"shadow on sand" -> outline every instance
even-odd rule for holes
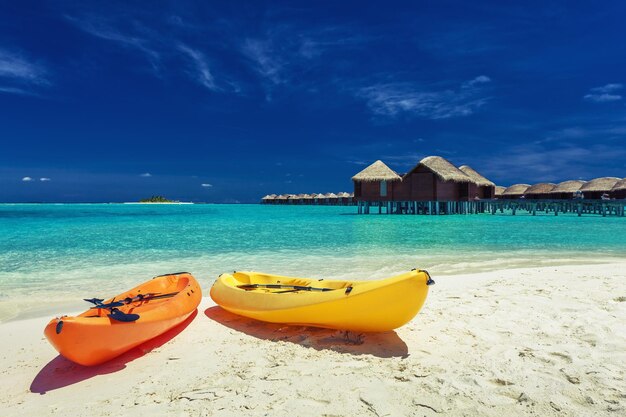
[[[382,358],[402,357],[408,357],[408,347],[395,331],[379,333],[357,333],[328,329],[268,323],[247,318],[233,314],[215,305],[205,310],[205,315],[211,319],[227,327],[257,338],[265,340],[289,342],[318,350],[331,350],[341,353],[347,353],[355,355],[361,355],[368,354]]]
[[[32,382],[30,388],[31,393],[37,393],[42,395],[49,391],[65,387],[91,378],[95,376],[113,373],[124,369],[128,363],[143,356],[153,350],[163,345],[181,333],[194,319],[198,313],[197,309],[182,323],[166,332],[154,338],[109,361],[99,365],[87,367],[72,362],[60,355],[57,356],[41,369]]]

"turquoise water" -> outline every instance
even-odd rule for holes
[[[253,205],[123,205],[119,204],[11,205],[0,205],[0,320],[22,315],[53,303],[71,303],[84,297],[112,295],[153,276],[170,272],[190,271],[199,279],[207,296],[211,282],[222,272],[236,270],[260,270],[281,274],[333,278],[364,279],[379,278],[416,267],[428,269],[435,275],[523,266],[598,262],[626,257],[626,218],[577,217],[570,215],[517,216],[505,215],[432,216],[356,215],[356,207],[267,206]]]

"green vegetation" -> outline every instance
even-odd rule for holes
[[[143,203],[170,203],[175,202],[162,196],[152,196],[152,197],[144,199],[142,199],[138,202]]]

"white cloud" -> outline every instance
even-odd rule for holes
[[[278,84],[282,82],[281,72],[283,65],[272,52],[272,47],[268,41],[262,41],[255,39],[247,39],[242,46],[242,53],[255,64],[255,70],[265,78],[270,80],[274,84]]]
[[[194,77],[197,81],[199,83],[211,91],[219,91],[220,89],[217,85],[213,76],[210,70],[208,62],[205,56],[199,51],[182,44],[179,45],[179,50],[186,54],[192,62],[194,67]]]
[[[622,99],[622,95],[603,93],[601,94],[588,94],[584,96],[584,99],[595,102],[605,102],[618,101]]]
[[[618,101],[623,99],[622,95],[615,93],[624,88],[623,84],[619,83],[610,83],[600,87],[591,88],[589,93],[582,97],[586,100],[600,103],[607,102]]]
[[[152,174],[148,172],[140,174],[141,177],[152,177]]]
[[[361,165],[363,166],[371,164],[373,162],[370,160],[366,160],[358,159],[352,158],[354,159],[347,159],[346,162],[352,164],[357,165]]]
[[[137,50],[143,53],[148,59],[154,70],[158,71],[161,55],[154,48],[150,46],[151,41],[144,37],[136,36],[127,34],[117,29],[104,19],[91,16],[83,16],[80,18],[66,15],[64,18],[81,30],[93,36],[120,44],[125,47]]]
[[[298,55],[305,59],[310,60],[319,57],[327,51],[337,51],[341,49],[349,49],[358,48],[372,41],[373,37],[355,33],[358,32],[349,26],[331,26],[329,27],[323,27],[303,34],[300,29],[296,36],[292,35],[286,38],[293,39]]]
[[[0,85],[0,92],[12,94],[31,95],[37,95],[29,90],[33,86],[49,85],[49,81],[46,78],[46,70],[39,64],[32,62],[20,54],[0,49],[0,83],[4,84],[8,83],[10,85]]]
[[[590,91],[598,93],[610,93],[615,91],[620,90],[624,87],[623,84],[619,83],[610,83],[600,87],[591,88]]]
[[[202,183],[201,186],[207,188],[213,187],[213,185],[208,183]]]
[[[520,178],[529,183],[547,181],[555,182],[579,178],[591,179],[595,177],[607,175],[606,168],[608,162],[623,160],[626,156],[626,149],[619,149],[613,146],[600,145],[580,146],[570,145],[552,148],[536,144],[522,144],[511,147],[501,154],[507,154],[507,158],[496,158],[490,156],[473,161],[471,166],[484,167],[480,171],[489,178],[496,180],[510,178]]]
[[[47,83],[43,77],[45,71],[38,65],[30,62],[20,55],[0,49],[0,77],[18,79],[30,82],[39,83]]]
[[[469,86],[473,86],[479,84],[483,84],[491,82],[491,79],[487,76],[483,75],[479,75],[481,76],[478,76],[472,80],[468,81],[465,85]]]
[[[51,178],[43,177],[41,177],[40,180],[42,182],[46,182],[51,181]]]
[[[156,77],[162,77],[167,69],[166,65],[175,62],[178,68],[182,68],[192,80],[212,91],[221,91],[238,93],[242,90],[237,82],[227,79],[223,79],[218,83],[211,69],[210,61],[201,50],[179,41],[175,35],[170,34],[164,35],[159,31],[146,26],[135,20],[131,20],[122,16],[108,19],[92,15],[70,16],[65,15],[65,19],[79,29],[92,36],[112,42],[126,49],[139,52],[147,58]],[[175,16],[168,21],[179,29],[184,27],[191,30],[197,30],[193,26],[185,25],[180,17]],[[187,65],[181,65],[171,58],[179,58],[187,61]]]
[[[240,50],[253,71],[261,76],[268,102],[272,99],[272,91],[283,86],[303,88],[307,92],[316,93],[320,86],[305,79],[302,75],[326,65],[328,61],[322,56],[329,51],[339,55],[343,49],[363,48],[372,38],[361,35],[354,27],[342,25],[323,26],[313,25],[302,26],[285,23],[273,25],[271,29],[252,37],[244,39],[240,44]]]
[[[26,176],[27,177],[23,177],[22,180],[22,181],[27,182],[34,180],[30,177]]]
[[[378,115],[394,117],[404,113],[431,119],[443,119],[472,115],[490,99],[483,96],[480,84],[485,84],[491,80],[486,76],[480,76],[463,84],[457,89],[451,89],[436,91],[424,91],[420,86],[413,83],[395,83],[379,84],[359,89],[355,95],[365,100],[371,111]]]
[[[13,94],[28,95],[37,95],[37,94],[30,91],[25,90],[21,88],[15,87],[8,87],[0,86],[0,92]]]

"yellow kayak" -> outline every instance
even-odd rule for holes
[[[425,301],[428,291],[428,286],[434,283],[426,271],[414,270],[391,278],[374,281],[348,281],[318,280],[280,276],[254,272],[237,272],[220,275],[212,287],[210,293],[211,298],[223,308],[233,313],[258,320],[269,322],[367,332],[379,332],[392,330],[406,324],[418,313]]]

